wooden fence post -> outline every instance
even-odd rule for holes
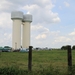
[[[28,60],[28,70],[31,71],[32,69],[32,48],[34,47],[30,46],[29,45],[29,49]]]
[[[72,68],[72,53],[71,46],[69,45],[67,46],[68,58],[68,71],[71,72]],[[71,74],[73,73],[69,74],[69,75],[73,75]]]

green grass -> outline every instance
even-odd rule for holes
[[[24,53],[16,52],[2,52],[0,56],[0,65],[1,63],[0,67],[7,66],[15,66],[15,65],[23,68],[24,67],[25,69],[25,65],[27,68],[28,57],[28,53]]]
[[[66,74],[67,70],[67,50],[54,50],[50,51],[33,51],[32,56],[33,57],[32,60],[32,70],[37,72],[38,71],[42,72],[44,70],[48,70],[45,72],[50,71],[51,65],[54,69],[52,70],[56,69],[57,70],[53,71],[54,73],[56,71],[56,73],[59,68],[61,70],[59,71],[64,71]],[[6,67],[10,67],[15,66],[20,69],[25,70],[29,69],[27,68],[28,62],[28,53],[13,52],[2,52],[0,56],[0,68]],[[73,56],[72,60],[74,66],[75,64],[75,52],[73,49],[72,54],[72,58]],[[40,75],[39,73],[38,75]]]

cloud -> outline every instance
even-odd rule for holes
[[[2,0],[0,3],[0,11],[3,11],[8,10],[11,4],[11,3],[5,0]]]
[[[31,13],[33,16],[33,23],[35,24],[40,23],[44,23],[48,24],[52,23],[56,23],[60,22],[60,18],[58,17],[58,13],[56,13],[52,12],[52,9],[54,6],[51,1],[52,0],[46,0],[48,1],[45,0],[41,2],[39,0],[35,0],[34,3],[34,4],[29,5],[25,5],[22,9],[26,11]],[[45,2],[46,2],[46,3],[45,4]]]
[[[7,33],[3,33],[5,34],[0,34],[1,35],[0,40],[0,46],[6,46],[4,45],[8,46],[7,45],[11,46],[11,42],[12,36],[11,35],[13,34],[9,33],[11,34]]]
[[[59,23],[61,21],[59,16],[58,12],[53,12],[52,10],[55,6],[52,2],[52,0],[31,0],[33,1],[29,0],[2,0],[0,3],[0,44],[1,46],[4,45],[2,46],[6,45],[10,45],[11,47],[12,33],[12,24],[11,15],[11,11],[18,10],[23,11],[26,15],[26,13],[28,14],[32,14],[33,16],[33,20],[31,30],[31,42],[33,46],[39,46],[43,47],[48,45],[49,46],[50,42],[49,44],[49,40],[51,42],[53,42],[54,39],[53,38],[53,37],[58,36],[60,32],[58,31],[49,31],[51,30],[47,27],[45,26],[50,25],[52,24],[50,23]],[[52,38],[53,40],[51,40]]]
[[[37,24],[37,25],[32,25],[31,29],[32,31],[31,31],[32,37],[31,37],[31,44],[36,47],[37,46],[37,47],[45,47],[46,46],[46,47],[51,47],[53,45],[52,43],[53,43],[55,37],[58,37],[59,34],[60,32],[60,31],[50,31],[50,29],[44,26],[42,26],[41,24]],[[34,41],[34,42],[33,42]],[[36,45],[36,46],[35,45]]]
[[[75,32],[73,32],[68,35],[75,36]]]
[[[31,28],[32,33],[35,33],[39,35],[39,34],[43,35],[41,34],[46,34],[52,36],[59,36],[57,35],[61,32],[59,31],[50,31],[50,29],[46,27],[41,25],[42,24],[38,24],[36,25],[32,25]]]
[[[71,36],[75,36],[75,28],[74,31],[68,34]]]
[[[39,40],[44,39],[48,36],[50,32],[48,28],[45,27],[40,24],[35,25],[31,26],[31,30],[33,35],[34,35],[34,38]]]
[[[71,5],[69,3],[65,1],[64,4],[67,8],[68,7]]]
[[[10,12],[11,14],[11,11],[18,10],[22,10],[20,8],[26,4],[27,4],[27,0],[2,0],[0,3],[0,12]]]
[[[35,4],[41,7],[46,8],[48,6],[49,9],[51,9],[55,6],[52,4],[52,0],[33,0],[33,4]]]
[[[12,23],[10,15],[10,13],[4,12],[2,13],[1,11],[0,15],[1,13],[0,18],[0,39],[1,43],[0,41],[0,46],[8,45],[11,46],[11,39],[12,27]]]
[[[47,35],[43,33],[44,34],[40,34],[36,37],[34,37],[38,40],[39,39],[44,39],[48,36]]]
[[[45,27],[40,24],[36,24],[38,25],[32,25],[31,27],[32,31],[39,31],[39,33],[43,33],[41,32],[45,33],[49,32],[49,29]]]
[[[10,13],[6,13],[2,12],[4,13],[0,13],[1,14],[0,17],[0,27],[3,28],[11,28],[12,24],[11,25],[11,21],[12,23]]]
[[[6,0],[9,2],[13,4],[19,5],[23,6],[21,5],[27,4],[28,1],[31,1],[29,0]]]
[[[12,3],[7,0],[2,0],[0,3],[0,12],[3,12],[1,13],[5,12],[9,12],[15,9],[16,8],[15,4]],[[14,7],[15,7],[15,8],[14,9]]]
[[[56,37],[54,42],[58,43],[59,42],[68,42],[73,41],[69,38],[64,36],[58,36],[60,37]]]
[[[74,31],[73,31],[68,34],[70,38],[71,38],[74,43],[75,41],[75,28]]]
[[[68,45],[74,45],[75,43],[75,28],[74,31],[71,32],[66,35],[63,35],[63,36],[59,34],[58,35],[54,37],[54,41],[51,43],[55,46],[59,46]]]

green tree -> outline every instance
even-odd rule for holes
[[[75,45],[73,45],[72,49],[75,50]]]
[[[63,46],[62,45],[61,50],[67,50],[67,46]]]

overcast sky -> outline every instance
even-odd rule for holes
[[[75,0],[1,0],[0,5],[0,46],[4,46],[7,45],[12,46],[12,27],[11,12],[15,10],[21,11],[25,14],[32,14],[33,16],[33,22],[31,24],[31,45],[34,47],[44,47],[55,48],[59,48],[64,45],[73,45],[71,46],[75,45]]]

